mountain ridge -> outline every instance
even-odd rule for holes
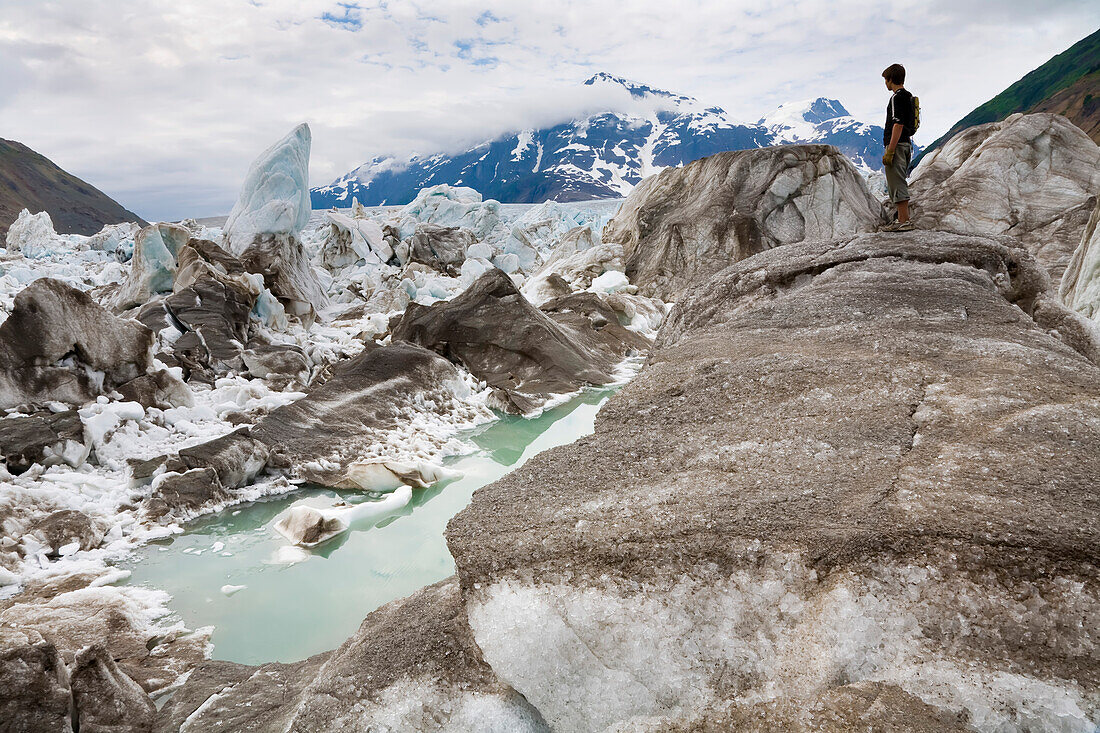
[[[145,225],[144,220],[89,183],[69,173],[44,156],[20,142],[0,138],[0,244],[21,210],[25,207],[33,213],[48,212],[58,232],[90,235],[99,231],[104,225],[132,221]]]
[[[365,205],[403,204],[413,199],[419,190],[442,183],[473,187],[487,197],[508,203],[538,203],[552,199],[562,202],[626,196],[644,178],[666,168],[680,166],[718,152],[765,147],[776,144],[810,142],[835,144],[865,172],[873,169],[881,152],[881,128],[852,118],[840,102],[822,97],[785,106],[755,123],[738,122],[721,107],[704,105],[699,100],[601,72],[582,82],[586,86],[606,86],[611,93],[625,88],[634,102],[650,102],[647,111],[606,111],[539,129],[529,128],[495,138],[453,155],[440,153],[399,159],[391,156],[376,157],[327,185],[311,190],[314,209],[350,206],[353,198]]]

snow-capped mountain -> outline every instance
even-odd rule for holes
[[[784,104],[768,115],[760,119],[757,124],[767,129],[773,135],[773,144],[810,143],[825,143],[835,145],[860,168],[871,169],[877,167],[882,154],[883,127],[862,122],[851,116],[839,101],[822,98]]]
[[[314,209],[350,206],[353,196],[365,205],[403,204],[412,200],[420,189],[442,183],[473,187],[487,198],[516,203],[535,203],[547,200],[570,201],[626,196],[642,179],[667,167],[679,166],[718,152],[798,142],[834,143],[860,167],[871,168],[881,155],[882,128],[855,120],[838,101],[823,98],[784,105],[754,124],[739,123],[719,107],[708,107],[693,99],[600,72],[583,83],[588,86],[624,87],[637,105],[629,112],[607,112],[569,121],[545,129],[529,129],[489,141],[461,153],[402,158],[377,157],[330,184],[311,190]]]

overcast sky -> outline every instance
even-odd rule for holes
[[[887,98],[879,72],[895,60],[908,67],[908,87],[921,97],[923,122],[918,142],[929,143],[968,111],[1100,26],[1100,4],[1094,0],[908,1],[804,0],[777,3],[657,1],[584,2],[435,2],[298,0],[0,0],[0,137],[21,141],[150,220],[227,213],[250,160],[299,122],[307,121],[313,130],[312,186],[329,182],[375,155],[454,150],[523,127],[559,122],[590,111],[594,101],[577,88],[589,75],[602,70],[721,106],[738,119],[754,121],[782,102],[821,96],[839,99],[856,116],[879,124]]]

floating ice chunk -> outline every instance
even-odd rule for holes
[[[58,548],[58,555],[62,557],[67,557],[76,553],[80,548],[80,541],[73,541]]]
[[[455,471],[427,461],[406,462],[387,460],[358,461],[349,465],[346,474],[348,479],[364,490],[383,492],[391,491],[405,485],[423,488],[443,480],[458,478],[462,475]]]
[[[290,566],[307,560],[311,557],[310,553],[301,547],[294,545],[288,545],[278,548],[273,554],[270,562],[273,564]]]
[[[247,588],[247,585],[237,585],[227,584],[222,586],[220,590],[222,594],[228,597],[233,595]]]
[[[299,504],[291,507],[282,518],[275,523],[275,529],[292,543],[305,547],[314,547],[346,531],[354,524],[370,526],[404,508],[412,497],[412,487],[403,484],[391,494],[380,501],[347,506],[337,506],[325,509]]]
[[[219,541],[215,541],[212,545],[210,549],[215,553],[220,552],[224,549],[225,546],[223,542]]]

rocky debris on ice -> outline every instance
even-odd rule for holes
[[[115,660],[101,644],[95,644],[77,652],[70,674],[70,684],[76,713],[74,717],[75,729],[81,731],[101,731],[113,733],[139,733],[152,730],[156,714],[156,708],[151,698],[137,683],[121,670]]]
[[[554,295],[555,291],[560,290],[556,279],[564,281],[570,291],[587,290],[593,286],[594,281],[610,273],[615,273],[622,278],[622,282],[629,282],[623,272],[624,266],[623,262],[624,254],[623,247],[618,244],[602,244],[575,251],[565,257],[558,257],[556,251],[544,267],[524,283],[522,290],[533,304],[540,305]]]
[[[163,410],[179,407],[194,407],[194,399],[190,389],[182,382],[165,369],[158,369],[120,385],[117,389],[124,400],[137,403],[146,409],[155,408]]]
[[[579,292],[553,298],[541,306],[539,310],[548,315],[560,326],[568,326],[578,333],[593,331],[599,334],[601,339],[613,348],[626,349],[625,353],[646,354],[651,344],[650,339],[640,333],[643,329],[632,330],[630,320],[625,327],[620,316],[620,312],[604,295],[591,292]],[[651,334],[656,335],[656,328],[645,328]],[[643,302],[650,299],[641,298]]]
[[[520,271],[533,272],[550,257],[564,257],[599,243],[599,232],[603,222],[583,212],[571,211],[555,201],[547,201],[529,210],[513,223],[510,233],[501,246],[502,252],[516,256]]]
[[[156,332],[167,328],[174,333],[170,346],[171,355],[176,365],[182,367],[187,380],[212,381],[212,377],[245,368],[243,355],[252,332],[252,320],[263,298],[271,296],[264,289],[262,276],[248,273],[241,261],[211,241],[191,239],[177,249],[175,261],[176,265],[170,295],[147,302],[137,313],[136,318]]]
[[[104,534],[96,522],[82,512],[74,510],[59,510],[34,523],[31,527],[29,534],[39,540],[44,548],[48,548],[47,556],[55,559],[60,555],[72,553],[63,553],[61,548],[71,548],[73,552],[77,550],[89,550],[98,547],[103,540]]]
[[[180,249],[186,245],[191,237],[189,230],[176,224],[158,223],[145,227],[137,233],[129,272],[125,280],[114,293],[111,299],[111,306],[116,313],[144,304],[158,294],[172,291],[178,266],[177,259]]]
[[[475,639],[487,662],[559,730],[693,730],[707,720],[751,720],[756,727],[811,731],[832,708],[852,725],[877,728],[920,703],[975,730],[1093,730],[1100,721],[1100,667],[1092,653],[1100,620],[1100,535],[1094,477],[1100,474],[1100,355],[1079,317],[1060,305],[1043,267],[1013,240],[919,231],[794,244],[765,251],[700,282],[681,296],[640,374],[602,408],[594,435],[536,456],[501,480],[480,490],[446,530]],[[868,685],[883,685],[867,707]]]
[[[201,444],[182,449],[176,455],[163,458],[164,471],[157,473],[146,462],[144,466],[152,479],[152,492],[145,505],[146,514],[151,518],[162,521],[186,518],[230,501],[233,497],[233,490],[249,485],[267,465],[272,451],[265,443],[253,437],[246,426]]]
[[[1075,250],[1073,256],[1062,277],[1059,292],[1064,303],[1072,309],[1095,321],[1100,322],[1100,197],[1083,231],[1080,243]]]
[[[473,231],[459,227],[445,227],[432,224],[420,224],[408,241],[409,246],[408,261],[422,263],[437,271],[450,276],[457,276],[467,256],[467,250],[477,242]]]
[[[574,292],[573,287],[558,273],[552,271],[547,273],[540,273],[526,280],[522,286],[521,293],[531,304],[537,307],[554,298]]]
[[[285,305],[288,312],[301,318],[308,325],[327,304],[327,297],[311,265],[300,240],[300,233],[309,221],[311,211],[308,177],[311,135],[308,125],[302,124],[258,156],[247,172],[238,200],[224,225],[225,240],[230,252],[238,257],[249,271],[262,274],[266,285]]]
[[[308,380],[311,364],[309,358],[301,347],[285,344],[258,343],[254,339],[241,354],[244,363],[252,377],[264,380],[269,383],[282,386],[294,383],[305,384]]]
[[[157,731],[177,731],[185,721],[194,730],[251,730],[261,727],[297,733],[339,729],[421,732],[444,730],[475,730],[490,733],[543,733],[550,730],[537,711],[486,664],[469,630],[457,582],[452,578],[422,589],[404,599],[394,601],[368,615],[357,632],[338,649],[294,664],[268,664],[253,668],[214,661],[201,664],[161,711]]]
[[[136,248],[136,238],[142,227],[134,222],[123,222],[123,223],[105,225],[101,231],[87,238],[87,244],[90,249],[114,254],[119,262],[125,262],[131,259]]]
[[[266,444],[272,451],[272,464],[286,468],[291,477],[337,488],[360,488],[369,473],[352,465],[373,460],[403,462],[416,457],[434,463],[456,429],[473,426],[488,419],[489,411],[471,398],[470,389],[457,369],[445,359],[422,347],[400,342],[384,347],[370,342],[359,355],[336,365],[330,378],[297,401],[273,410],[252,429],[252,437]],[[407,456],[406,440],[414,432],[422,445],[430,445],[432,455]]]
[[[14,637],[24,636],[17,631],[0,630],[0,692],[0,718],[7,730],[31,733],[72,733],[72,700],[67,667],[55,647],[34,633],[34,640]]]
[[[793,145],[719,153],[647,178],[635,188],[603,231],[603,242],[623,245],[625,273],[642,294],[674,301],[703,278],[733,263],[773,247],[804,241],[823,240],[875,230],[882,222],[882,209],[853,165],[832,145]]]
[[[76,410],[65,410],[58,412],[43,410],[29,414],[0,418],[0,455],[9,472],[15,475],[23,473],[33,465],[49,466],[64,463],[75,468],[83,464],[89,455],[92,446],[85,433],[84,426]]]
[[[919,731],[923,733],[973,733],[974,729],[953,713],[936,708],[896,685],[877,682],[858,682],[832,688],[823,694],[808,712],[774,708],[768,711],[766,727],[761,725],[762,713],[756,709],[747,710],[733,706],[703,712],[686,722],[681,716],[657,716],[638,723],[629,729],[638,733],[693,733],[699,731],[739,731],[744,730],[809,731]]]
[[[429,224],[444,227],[460,227],[470,230],[478,240],[485,240],[497,233],[502,224],[499,201],[491,200],[483,201],[481,194],[472,188],[440,184],[420,191],[414,199],[399,211],[396,229],[401,240],[405,240],[413,236],[420,225]]]
[[[575,392],[583,387],[613,383],[613,369],[626,356],[646,349],[649,341],[623,329],[605,328],[608,322],[593,320],[582,314],[544,313],[527,302],[507,275],[495,267],[486,272],[463,293],[449,301],[427,306],[411,303],[391,329],[392,338],[425,346],[460,364],[495,390],[500,406],[512,412],[530,413],[539,409],[551,396]],[[619,322],[612,316],[615,327]]]
[[[207,655],[211,628],[188,632],[181,623],[169,626],[157,622],[167,616],[167,594],[141,587],[98,585],[94,575],[78,574],[48,576],[46,580],[27,583],[20,595],[0,601],[0,657],[6,648],[19,645],[19,640],[6,636],[13,631],[25,638],[23,644],[44,640],[53,646],[71,671],[82,650],[94,645],[101,645],[123,674],[135,682],[147,693],[154,693],[178,683],[184,674]]]
[[[254,667],[227,661],[209,660],[197,666],[182,687],[175,691],[159,711],[154,729],[155,733],[176,733],[191,730],[249,731],[274,730],[285,731],[295,711],[288,701],[297,700],[303,688],[314,679],[318,670],[332,653],[325,652],[295,663],[269,663]]]
[[[167,297],[163,302],[163,307],[173,322],[182,325],[186,330],[172,343],[172,352],[177,361],[190,370],[211,369],[215,374],[244,370],[243,353],[249,334],[250,316],[258,294],[208,276]]]
[[[1058,114],[1015,114],[1002,121],[968,128],[925,157],[914,171],[910,183],[914,223],[920,228],[943,229],[976,234],[1008,234],[1018,238],[1048,271],[1057,284],[1081,240],[1082,233],[1100,195],[1100,148],[1079,128]]]
[[[325,213],[325,220],[329,226],[328,235],[322,244],[321,257],[323,265],[333,271],[359,264],[396,264],[393,247],[387,241],[381,225],[376,221],[360,217],[348,216],[334,211]]]
[[[33,282],[16,296],[12,312],[0,327],[0,408],[29,403],[54,401],[81,405],[146,373],[152,362],[153,333],[139,323],[114,316],[83,292],[51,278],[42,278]]]
[[[44,211],[32,215],[28,209],[22,209],[17,218],[11,225],[6,234],[6,249],[10,252],[21,252],[25,257],[36,258],[56,251],[64,246],[64,240],[54,229],[52,220],[48,212]]]

